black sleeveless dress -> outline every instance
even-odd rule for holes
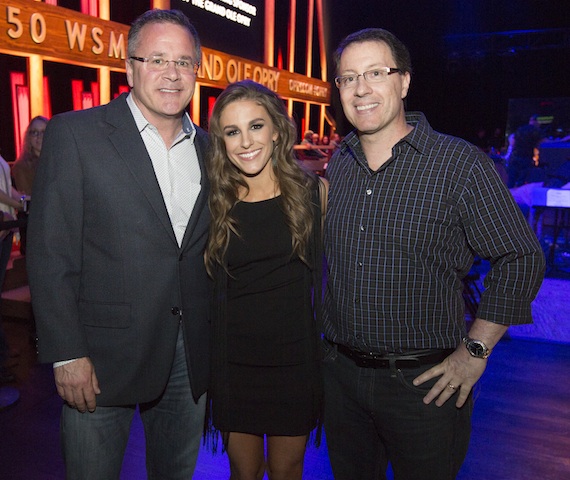
[[[218,355],[222,360],[212,372],[215,387],[211,392],[214,427],[223,432],[238,432],[262,435],[306,435],[316,426],[321,394],[318,359],[315,349],[316,332],[311,299],[311,269],[292,253],[291,236],[278,198],[253,203],[241,202],[234,207],[232,215],[238,222],[240,237],[232,234],[227,252],[227,273],[217,272],[225,277],[224,294],[218,297],[218,301],[225,303],[215,316],[213,355]]]

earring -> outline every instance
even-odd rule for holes
[[[277,159],[275,155],[275,148],[277,145],[275,140],[273,140],[272,143],[273,145],[271,157],[272,165],[275,166],[277,165]]]

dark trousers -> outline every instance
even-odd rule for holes
[[[9,232],[3,239],[0,239],[0,291],[4,282],[7,266],[10,258],[12,247],[13,237],[13,233]],[[2,327],[1,302],[0,298],[0,369],[2,368],[7,360],[9,347],[4,333]]]
[[[471,428],[472,397],[460,410],[456,407],[453,397],[441,407],[423,404],[422,399],[437,379],[419,387],[412,386],[412,379],[434,365],[427,365],[419,368],[395,370],[356,367],[355,363],[331,347],[325,358],[324,370],[325,380],[325,430],[328,450],[335,480],[376,480],[385,479],[389,461],[392,466],[396,480],[452,480],[456,477],[467,452]]]

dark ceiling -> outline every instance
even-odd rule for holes
[[[488,130],[506,127],[509,98],[535,98],[570,97],[570,2],[566,0],[361,0],[354,1],[325,0],[329,57],[340,40],[349,33],[365,27],[383,27],[395,33],[410,49],[414,70],[412,85],[407,102],[407,109],[424,111],[435,129],[468,138],[482,127]],[[350,129],[339,112],[336,92],[333,92],[333,113],[340,123],[340,131]]]

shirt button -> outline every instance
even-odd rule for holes
[[[371,195],[372,193],[372,189],[367,189],[366,192],[367,195]]]
[[[365,227],[362,225],[361,224],[359,228],[360,230],[361,231],[365,231]]]
[[[171,310],[172,315],[178,315],[180,314],[180,310],[179,307],[172,307]]]
[[[358,267],[362,267],[363,266],[363,262],[357,262]]]

